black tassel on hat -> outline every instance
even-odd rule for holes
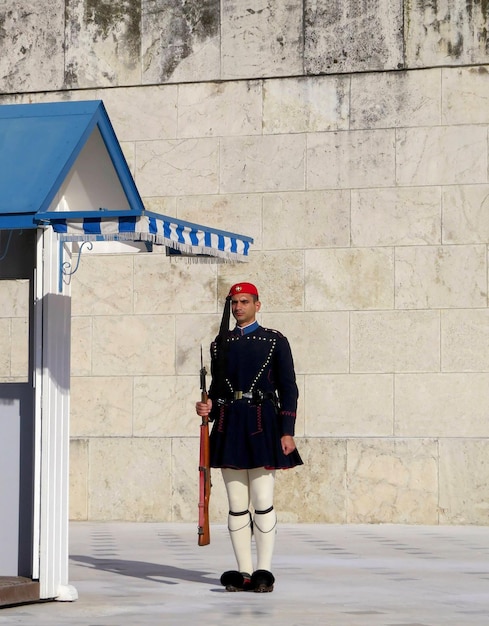
[[[225,383],[228,355],[228,350],[227,339],[229,331],[229,327],[232,295],[227,295],[220,326],[219,333],[216,339],[216,360],[213,375],[213,385],[215,388],[217,397],[224,398],[227,392],[227,388]]]
[[[229,330],[230,315],[231,307],[231,300],[232,298],[230,294],[226,298],[225,304],[221,321],[218,338],[226,338]]]

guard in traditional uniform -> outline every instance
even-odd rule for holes
[[[253,284],[244,282],[233,285],[227,297],[219,334],[211,345],[211,380],[208,403],[198,402],[195,407],[199,416],[208,415],[213,424],[210,439],[211,467],[221,468],[229,503],[228,527],[238,569],[224,572],[220,580],[228,591],[272,592],[275,580],[271,568],[277,520],[273,504],[275,475],[276,470],[292,468],[303,463],[295,445],[294,436],[298,394],[292,354],[288,340],[280,332],[260,326],[255,317],[261,306],[257,288]],[[257,558],[256,568],[253,567],[251,545],[254,534]],[[229,330],[230,311],[237,322],[234,330]]]

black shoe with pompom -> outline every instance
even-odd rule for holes
[[[231,570],[223,573],[220,580],[221,584],[225,587],[227,591],[231,592],[248,591],[252,591],[253,589],[251,585],[251,578],[250,574],[233,570]]]
[[[275,579],[272,573],[267,570],[256,570],[251,577],[251,586],[254,592],[259,593],[265,593],[273,591]]]

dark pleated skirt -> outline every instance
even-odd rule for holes
[[[289,455],[284,454],[281,447],[281,432],[279,426],[279,418],[272,403],[267,401],[258,406],[249,404],[245,401],[238,401],[226,407],[222,407],[214,422],[210,437],[210,448],[211,466],[240,469],[250,469],[260,467],[264,467],[268,469],[286,469],[304,464],[297,449]]]

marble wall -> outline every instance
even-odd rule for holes
[[[25,382],[29,380],[28,361],[29,339],[28,313],[29,307],[29,280],[0,280],[0,382]],[[7,235],[0,230],[0,258],[5,251],[10,242]]]
[[[250,0],[245,4],[236,0],[121,0],[18,0],[0,5],[0,73],[3,93],[19,93],[49,90],[212,81],[349,73],[479,64],[487,61],[489,47],[487,29],[489,6],[486,0],[342,0]]]
[[[24,1],[0,12],[8,54],[0,55],[1,103],[103,98],[147,209],[251,236],[255,241],[247,266],[170,262],[165,254],[85,255],[73,281],[71,507],[72,519],[107,519],[193,521],[197,518],[198,424],[193,405],[199,394],[200,344],[207,345],[218,329],[225,293],[232,282],[245,279],[258,283],[263,303],[260,320],[290,337],[301,395],[296,437],[306,466],[277,476],[277,508],[282,521],[361,523],[487,524],[489,494],[488,455],[489,321],[488,295],[489,191],[489,57],[485,46],[486,2],[349,2],[252,0],[244,11],[242,3],[151,1],[113,3],[76,0]],[[11,375],[15,320],[22,320],[22,309],[13,311],[20,286],[9,284],[0,304],[1,379]],[[226,520],[226,498],[218,472],[214,472],[211,508],[213,522]]]

